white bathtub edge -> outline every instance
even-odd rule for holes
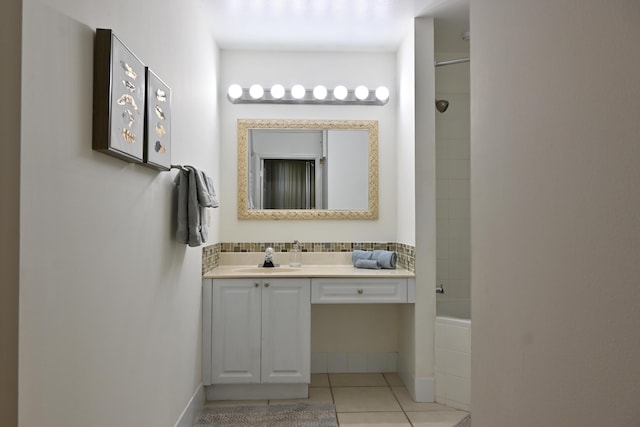
[[[452,325],[457,326],[463,326],[470,327],[471,325],[471,319],[467,319],[454,317],[450,316],[436,316],[436,323]]]
[[[471,379],[470,375],[471,355],[471,320],[437,315],[435,323],[435,367],[436,389],[436,402],[459,409],[469,411],[471,404]]]

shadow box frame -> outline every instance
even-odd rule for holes
[[[164,171],[169,171],[171,168],[171,120],[172,115],[171,106],[171,88],[152,70],[147,66],[145,70],[146,78],[145,132],[144,143],[144,165],[157,170]]]
[[[144,143],[146,80],[145,65],[111,30],[98,28],[96,31],[94,47],[93,127],[92,149],[131,163],[143,163]]]

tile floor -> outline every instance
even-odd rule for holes
[[[385,427],[452,427],[468,414],[466,412],[435,403],[420,403],[414,402],[397,374],[393,373],[364,373],[362,374],[312,374],[309,392],[309,399],[285,400],[233,401],[207,402],[205,406],[244,404],[257,405],[271,405],[303,401],[330,402],[335,404],[340,427],[364,427],[368,426]]]

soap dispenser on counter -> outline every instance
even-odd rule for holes
[[[298,240],[295,240],[293,243],[290,254],[290,264],[289,262],[290,267],[298,268],[301,267],[301,249],[300,244]]]

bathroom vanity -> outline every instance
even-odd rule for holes
[[[406,270],[377,270],[357,269],[349,265],[319,265],[315,266],[262,268],[254,266],[227,265],[218,267],[203,276],[203,382],[207,387],[207,398],[211,400],[296,398],[307,397],[310,378],[311,304],[394,304],[413,303],[415,299],[415,281],[413,273]]]

